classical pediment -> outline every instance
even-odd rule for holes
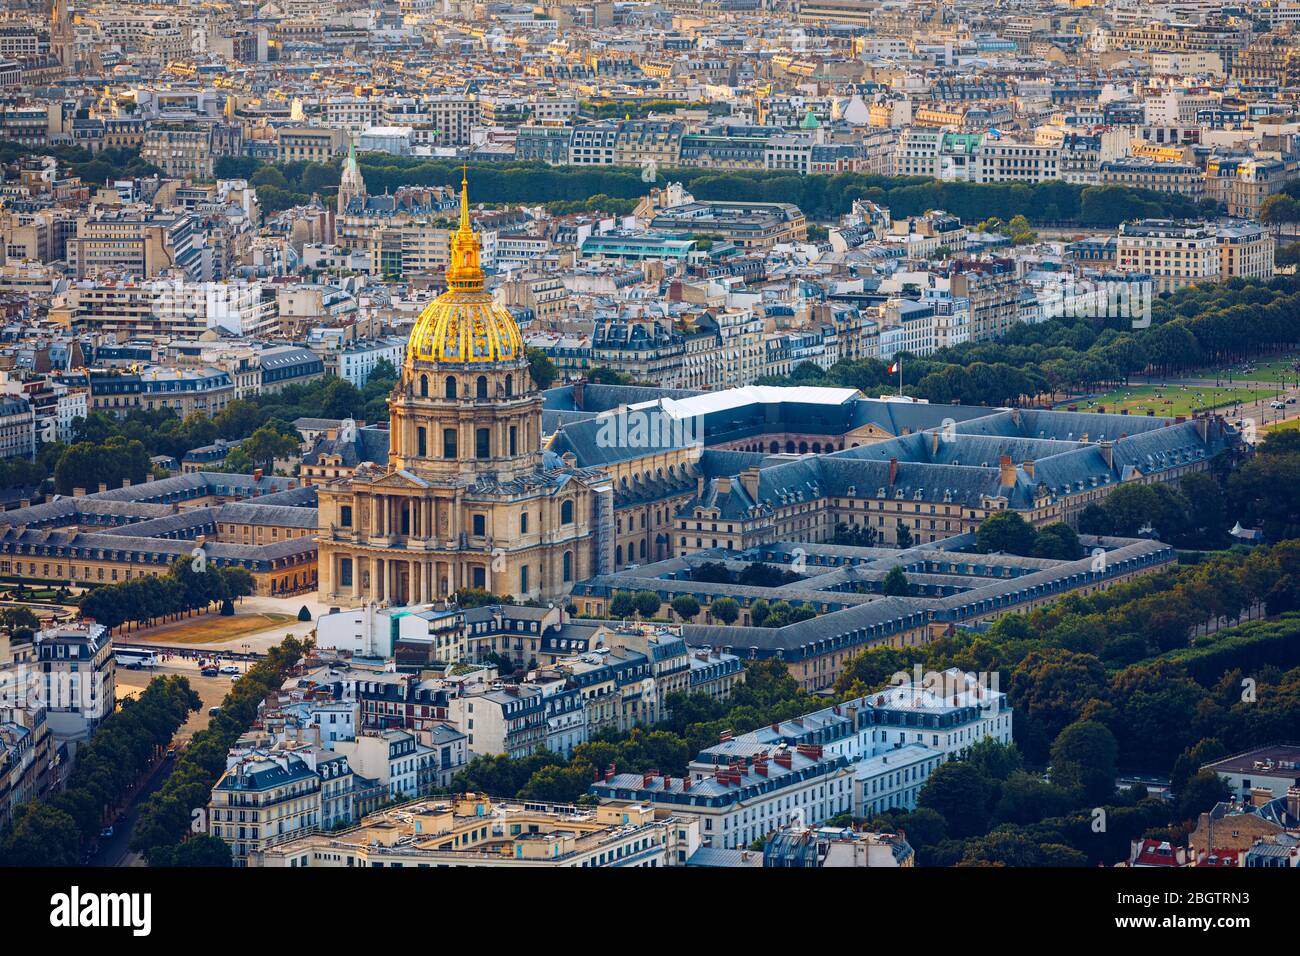
[[[400,490],[425,489],[432,487],[429,482],[404,469],[397,469],[386,473],[369,482],[370,488],[379,490],[388,489]]]

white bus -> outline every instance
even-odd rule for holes
[[[152,651],[133,649],[115,649],[114,654],[117,666],[129,669],[142,669],[155,667],[158,662],[157,655]]]

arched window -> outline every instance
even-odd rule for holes
[[[564,551],[562,559],[562,574],[564,582],[569,582],[573,580],[572,551]]]
[[[529,527],[529,520],[527,512],[522,512],[520,518],[520,534],[527,534]]]
[[[513,379],[512,375],[507,375],[505,378],[504,387],[505,395],[508,397],[513,395]]]
[[[420,377],[419,393],[421,397],[428,397],[428,380],[427,375],[422,374]]]
[[[475,434],[475,456],[479,459],[487,459],[491,457],[490,438],[490,429],[486,428],[477,428]]]
[[[488,381],[486,376],[479,376],[476,382],[476,396],[479,398],[488,398]]]
[[[518,431],[517,427],[513,425],[509,427],[508,435],[509,445],[509,455],[514,458],[518,453]]]
[[[561,506],[561,524],[573,524],[573,502],[570,500],[565,500]]]
[[[445,398],[453,399],[457,397],[457,383],[455,377],[451,376],[448,376],[445,381]]]
[[[457,456],[457,433],[455,429],[451,428],[446,428],[443,433],[443,457],[447,459],[455,459]]]
[[[621,545],[616,547],[616,567],[621,566],[623,562],[623,550]]]
[[[419,457],[427,457],[427,439],[426,428],[422,426],[417,428],[417,453]]]

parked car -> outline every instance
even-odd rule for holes
[[[221,710],[221,706],[214,706],[208,709],[208,716],[215,716],[219,714]]]
[[[220,666],[220,673],[228,675],[237,675],[241,673],[240,669],[237,665],[231,664]]]
[[[214,667],[205,667],[200,670],[201,676],[208,677],[215,677],[219,676],[219,670]]]
[[[100,834],[100,838],[111,838],[114,834],[114,827],[110,825],[101,829]]]
[[[1274,409],[1283,409],[1286,407],[1286,403],[1282,401],[1275,400],[1270,403],[1270,407]]]

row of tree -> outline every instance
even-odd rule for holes
[[[202,704],[184,676],[154,678],[138,697],[123,700],[118,710],[105,717],[89,740],[78,748],[76,762],[64,790],[45,800],[34,800],[17,806],[9,832],[0,835],[0,865],[28,867],[81,865],[84,851],[98,838],[101,827],[157,759],[190,713]]]
[[[1213,202],[1198,202],[1187,197],[1120,186],[1085,186],[1057,181],[1040,183],[984,184],[939,181],[926,178],[847,173],[806,175],[766,170],[714,170],[681,167],[660,170],[656,186],[679,181],[699,200],[795,203],[811,219],[833,219],[848,211],[855,200],[864,198],[889,208],[896,218],[942,208],[973,224],[995,218],[1007,223],[1019,217],[1035,222],[1068,222],[1091,227],[1113,227],[1129,219],[1149,217],[1188,218],[1215,214],[1219,207]],[[617,200],[637,200],[649,189],[638,167],[549,166],[538,161],[475,164],[469,172],[475,201],[490,204],[536,204],[543,201],[583,202],[597,194]],[[368,153],[358,159],[369,192],[393,191],[405,185],[459,186],[463,167],[451,161]]]
[[[837,819],[834,824],[863,823],[870,829],[905,834],[922,866],[1021,866],[1044,867],[1110,865],[1128,858],[1131,842],[1143,836],[1177,840],[1195,826],[1198,816],[1228,794],[1217,774],[1190,772],[1179,783],[1172,804],[1150,795],[1141,785],[1117,792],[1115,786],[1117,739],[1102,723],[1082,719],[1064,728],[1052,744],[1050,777],[1026,769],[1018,747],[987,738],[974,745],[964,757],[939,765],[920,789],[916,809],[889,811],[867,820]]]
[[[1140,374],[1168,375],[1209,365],[1227,366],[1249,357],[1294,349],[1300,342],[1300,278],[1280,275],[1267,282],[1237,279],[1189,287],[1153,299],[1150,327],[1133,329],[1131,317],[1059,317],[1036,323],[1018,323],[996,341],[962,343],[924,357],[902,355],[906,392],[934,402],[998,406],[1050,400],[1062,394],[1092,393]],[[869,395],[897,388],[898,374],[890,375],[888,363],[872,358],[841,362],[828,369],[804,362],[789,377],[759,379],[759,384],[801,384],[859,388]]]
[[[151,866],[192,865],[198,860],[208,865],[229,865],[228,845],[207,833],[205,810],[213,787],[225,770],[228,751],[257,718],[259,705],[266,695],[280,687],[291,669],[296,665],[311,645],[287,635],[284,641],[269,650],[228,691],[217,714],[209,722],[208,726],[195,733],[188,746],[178,755],[167,781],[141,805],[130,848],[145,855]]]
[[[162,170],[141,159],[138,149],[124,148],[107,148],[94,152],[79,146],[35,146],[10,140],[0,140],[0,164],[12,164],[32,155],[53,156],[72,174],[80,178],[84,183],[102,185],[111,180],[162,175]]]
[[[292,207],[307,204],[315,195],[325,199],[336,194],[342,171],[338,164],[301,161],[273,164],[242,156],[224,156],[214,160],[214,176],[219,179],[246,179],[256,190],[259,204],[265,213],[273,214]]]
[[[1290,610],[1289,579],[1300,566],[1300,550],[1294,541],[1246,555],[1229,555],[1137,579],[1085,597],[1073,595],[1029,614],[1005,615],[983,633],[958,633],[915,648],[872,648],[853,658],[834,686],[837,695],[854,696],[868,693],[916,665],[935,671],[954,666],[968,672],[998,673],[1015,711],[1016,741],[1032,761],[1047,761],[1050,744],[1064,727],[1082,718],[1106,723],[1119,741],[1122,767],[1166,774],[1179,752],[1202,737],[1217,734],[1236,751],[1285,735],[1285,719],[1300,719],[1300,696],[1288,696],[1291,679],[1281,669],[1300,666],[1300,615],[1287,613],[1278,620],[1211,629],[1211,634],[1195,635],[1210,622],[1232,620],[1260,601],[1274,613],[1273,596],[1283,595],[1286,612]],[[1241,701],[1240,668],[1249,668],[1255,690],[1251,700]],[[1268,706],[1264,705],[1266,684],[1271,686]]]
[[[223,616],[234,614],[233,602],[255,592],[255,581],[249,570],[236,566],[219,566],[214,559],[197,556],[177,559],[166,574],[142,576],[118,583],[94,588],[83,595],[80,602],[80,614],[113,630],[127,624],[143,627],[218,607]]]
[[[1143,532],[1184,549],[1215,549],[1231,545],[1230,528],[1237,523],[1262,530],[1266,540],[1277,542],[1300,537],[1300,431],[1272,429],[1256,447],[1257,453],[1235,467],[1227,453],[1215,457],[1206,471],[1190,474],[1173,483],[1142,484],[1126,482],[1100,501],[1089,505],[1079,514],[1079,530],[1087,534],[1131,536]]]
[[[199,411],[180,418],[173,409],[135,409],[119,419],[95,410],[73,423],[71,443],[50,442],[42,444],[34,461],[17,460],[0,465],[0,488],[37,486],[52,476],[57,493],[68,495],[79,487],[94,493],[102,483],[110,489],[143,482],[150,474],[164,478],[167,472],[153,468],[149,458],[164,455],[179,460],[187,451],[223,440],[241,442],[240,447],[230,452],[224,462],[211,470],[249,474],[258,467],[270,472],[273,462],[294,456],[302,439],[290,423],[300,417],[325,417],[373,422],[388,418],[387,400],[399,374],[390,362],[380,361],[362,388],[332,374],[307,383],[291,385],[279,392],[235,400],[211,417]],[[555,370],[540,352],[536,373],[545,377],[548,365],[553,380]]]

